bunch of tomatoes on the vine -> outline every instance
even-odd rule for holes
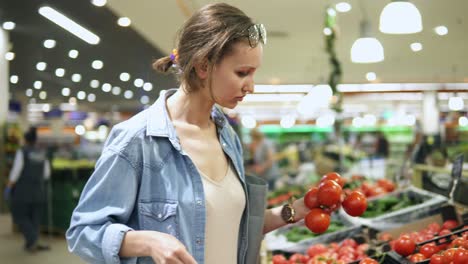
[[[346,213],[352,216],[361,216],[367,208],[367,200],[365,195],[359,191],[353,191],[346,195],[342,188],[345,182],[345,181],[337,172],[330,172],[323,176],[318,185],[318,186],[311,188],[304,197],[304,203],[311,211],[305,216],[305,225],[313,232],[319,234],[325,232],[328,228],[330,224],[330,214],[338,209],[342,206]]]

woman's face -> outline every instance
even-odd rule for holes
[[[248,93],[253,93],[254,89],[254,75],[262,63],[263,46],[259,44],[255,48],[251,48],[248,43],[243,41],[234,44],[232,52],[221,60],[222,61],[213,67],[212,76],[212,82],[211,86],[212,92],[215,102],[221,106],[226,107],[231,109],[237,106],[238,103],[243,100],[244,96]]]

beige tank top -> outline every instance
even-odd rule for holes
[[[205,248],[205,264],[237,264],[238,238],[241,219],[246,203],[246,199],[244,191],[238,178],[230,164],[229,164],[227,172],[224,178],[219,181],[214,181],[206,176],[199,170],[202,180],[205,194],[206,206]]]

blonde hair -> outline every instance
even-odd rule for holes
[[[223,3],[213,3],[205,6],[193,14],[184,24],[178,33],[176,46],[178,57],[177,61],[173,61],[170,56],[163,57],[154,62],[153,67],[157,71],[164,73],[173,72],[189,93],[200,88],[202,84],[195,71],[195,64],[207,62],[209,75],[210,77],[214,65],[220,62],[222,58],[229,54],[233,51],[233,45],[242,39],[241,33],[250,27],[253,23],[252,19],[239,9],[230,5]],[[177,71],[170,71],[175,63]]]

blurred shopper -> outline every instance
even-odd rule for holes
[[[266,210],[266,183],[257,177],[245,177],[241,142],[218,107],[235,108],[247,93],[253,93],[254,76],[262,61],[263,46],[266,42],[266,31],[263,25],[255,23],[240,10],[227,4],[219,3],[205,6],[191,16],[179,32],[177,46],[170,56],[162,58],[155,62],[154,67],[160,72],[175,72],[181,83],[180,88],[163,92],[153,106],[130,119],[115,126],[110,134],[94,171],[83,191],[72,217],[70,227],[66,234],[70,250],[90,263],[200,263],[213,264],[256,263],[263,234],[286,224],[302,219],[308,211],[302,199],[296,200],[293,204]]]
[[[251,171],[253,173],[257,176],[267,181],[270,190],[274,190],[275,182],[280,176],[279,168],[275,159],[275,155],[276,151],[272,143],[257,129],[252,129],[250,134],[251,138],[251,143],[249,146],[249,150],[251,151],[252,163],[247,169],[247,171]]]
[[[47,153],[36,146],[37,136],[37,132],[35,128],[31,128],[24,136],[25,142],[25,146],[17,151],[15,157],[12,169],[11,169],[6,193],[10,193],[11,209],[13,220],[18,226],[25,239],[25,244],[24,249],[29,252],[34,252],[40,250],[46,250],[50,247],[38,244],[40,226],[40,222],[45,208],[46,200],[46,186],[45,181],[50,178],[50,164],[47,158]]]
[[[382,132],[378,132],[377,135],[375,147],[375,156],[377,156],[379,158],[388,158],[390,153],[390,148],[389,143],[385,136]]]

